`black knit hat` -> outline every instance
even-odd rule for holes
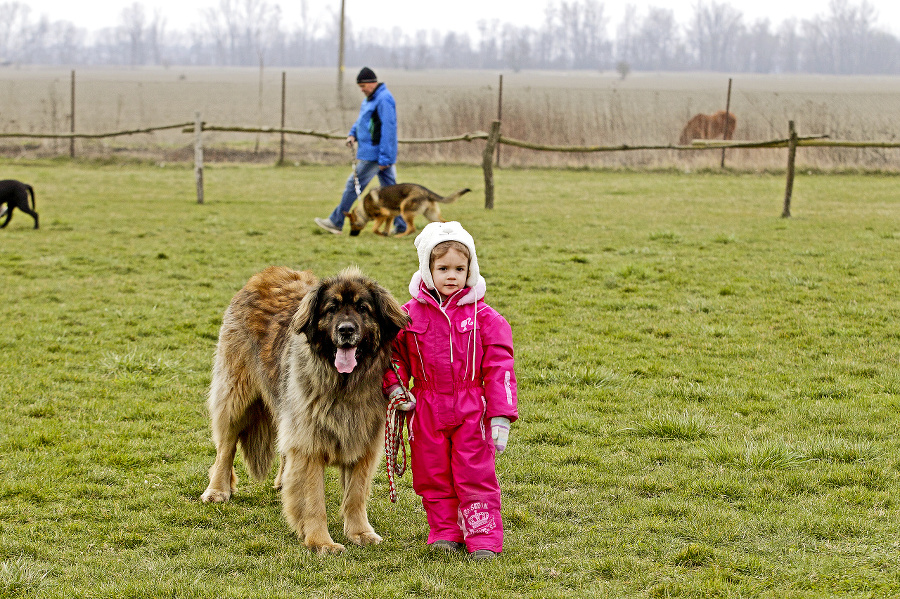
[[[367,67],[363,67],[359,73],[357,77],[357,83],[366,83],[377,82],[377,77],[374,71]]]

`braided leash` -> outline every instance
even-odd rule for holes
[[[353,155],[351,162],[352,173],[353,177],[355,190],[357,199],[360,196],[362,191],[360,183],[357,172],[357,168],[358,160],[356,159],[356,155],[351,145],[351,152]]]
[[[396,375],[404,394],[389,401],[385,427],[385,457],[390,493],[390,499],[392,503],[396,503],[396,490],[394,476],[395,472],[398,477],[402,477],[406,470],[407,464],[406,446],[403,442],[403,430],[406,413],[397,409],[399,405],[408,400],[408,392],[402,381],[396,364],[392,360],[391,365]],[[399,464],[397,459],[402,448],[402,464]]]

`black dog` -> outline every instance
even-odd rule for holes
[[[6,227],[11,220],[13,209],[17,208],[29,215],[34,219],[34,229],[39,229],[38,213],[34,210],[35,204],[35,196],[32,186],[16,180],[2,180],[0,183],[0,206],[4,206],[0,212],[0,216],[6,214],[6,219],[0,228]],[[31,196],[31,207],[29,207],[28,196],[29,192]]]

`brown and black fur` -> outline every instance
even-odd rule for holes
[[[10,222],[14,208],[18,208],[23,212],[30,215],[34,220],[34,229],[39,229],[39,219],[38,214],[35,210],[35,196],[34,191],[31,185],[15,180],[1,180],[0,185],[0,218],[5,214],[6,218],[0,228],[5,228]],[[29,193],[31,197],[31,204],[29,205]]]
[[[390,362],[391,343],[409,319],[388,291],[353,267],[320,282],[310,271],[299,272],[283,267],[270,267],[252,277],[234,297],[226,311],[220,331],[208,401],[216,458],[209,471],[210,483],[200,499],[205,502],[226,502],[236,490],[237,480],[232,464],[239,444],[248,470],[255,479],[263,480],[270,471],[277,444],[282,464],[274,485],[281,490],[284,517],[306,546],[317,552],[338,553],[345,547],[333,541],[327,529],[324,488],[324,467],[333,466],[340,468],[343,493],[341,508],[346,539],[361,546],[382,541],[367,520],[367,503],[373,478],[382,453],[387,402],[381,389],[381,379]],[[357,364],[349,374],[339,373],[334,364],[337,348],[356,348]]]
[[[350,235],[358,235],[370,220],[375,220],[374,233],[388,236],[391,224],[396,216],[401,216],[406,224],[407,230],[397,236],[409,235],[415,231],[414,220],[415,216],[421,214],[432,222],[438,221],[445,222],[441,217],[439,203],[452,203],[461,196],[471,191],[468,187],[444,197],[420,185],[409,183],[403,183],[370,190],[350,212],[345,213],[351,225]],[[379,232],[380,226],[384,229]]]

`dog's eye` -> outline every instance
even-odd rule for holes
[[[372,305],[367,302],[360,302],[357,306],[358,311],[364,313],[370,314],[374,311]]]

